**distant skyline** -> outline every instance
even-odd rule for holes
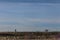
[[[32,0],[34,1],[30,0],[29,1],[27,0],[0,0],[0,31],[15,31],[13,30],[17,29],[17,31],[44,31],[45,29],[49,29],[49,31],[60,31],[60,0],[48,0],[50,1],[46,0],[41,1],[43,0]],[[22,1],[22,2],[21,3],[21,1]]]

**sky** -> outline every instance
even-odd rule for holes
[[[48,29],[50,31],[60,31],[60,0],[0,0],[0,31],[14,31],[16,29],[18,31],[45,31],[45,29]]]

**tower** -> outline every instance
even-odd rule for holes
[[[15,34],[17,32],[15,28]]]
[[[15,28],[15,40],[17,40],[17,32]]]
[[[45,32],[48,32],[48,29],[46,29]]]

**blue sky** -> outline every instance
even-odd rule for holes
[[[34,1],[30,0],[0,0],[0,31],[14,31],[14,29],[17,29],[17,31],[44,31],[45,29],[49,29],[49,31],[60,31],[60,1],[58,0],[48,0],[50,1],[46,0],[41,1],[43,0],[32,0]]]
[[[38,3],[36,2],[45,3],[60,3],[60,0],[0,0],[0,1],[7,2],[33,2]]]

